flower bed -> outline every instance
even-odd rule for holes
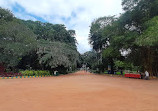
[[[10,77],[23,76],[21,73],[17,73],[9,72],[1,72],[0,75],[0,77]]]

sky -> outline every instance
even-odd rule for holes
[[[78,42],[77,46],[78,50],[81,54],[92,49],[88,41],[88,37],[90,28],[90,26],[93,20],[99,18],[99,17],[116,15],[117,17],[122,11],[121,0],[0,0],[0,7],[10,9],[16,17],[21,19],[28,20],[47,22],[55,24],[65,24],[68,30],[72,29],[76,31],[76,38]]]

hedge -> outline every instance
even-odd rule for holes
[[[115,72],[116,75],[121,75],[121,72]],[[104,74],[108,74],[108,71],[105,71]],[[125,73],[126,72],[123,72],[123,76]]]
[[[36,76],[47,75],[51,75],[49,71],[37,70],[38,71],[34,70],[27,70],[23,71],[20,71],[21,74],[23,74],[23,76]]]

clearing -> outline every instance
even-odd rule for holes
[[[97,75],[89,73],[82,71],[80,71],[73,74],[57,76],[55,77],[33,78],[11,79],[0,79],[0,111],[158,111],[158,80],[150,80],[132,79],[126,78],[114,77],[103,75]]]

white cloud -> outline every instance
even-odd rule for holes
[[[22,13],[13,13],[17,16],[16,17],[20,18],[24,20],[30,20],[37,21],[37,19],[29,15],[26,15]]]
[[[10,0],[0,0],[0,7],[6,8],[7,9],[11,9],[11,8],[14,3],[12,0],[8,1]]]
[[[122,12],[121,1],[123,0],[0,0],[0,6],[11,9],[12,11],[12,6],[16,4],[14,3],[17,3],[24,8],[26,12],[42,18],[49,22],[54,23],[60,23],[65,24],[68,28],[69,29],[75,29],[76,31],[78,43],[79,43],[78,48],[79,52],[83,53],[84,52],[90,50],[90,45],[88,45],[88,41],[89,27],[92,21],[97,18],[99,17],[113,15],[117,15]],[[34,20],[36,19],[28,15],[23,15],[22,17],[22,14],[15,13],[16,16],[21,18],[24,19],[29,19]],[[64,18],[68,20],[61,19]]]

